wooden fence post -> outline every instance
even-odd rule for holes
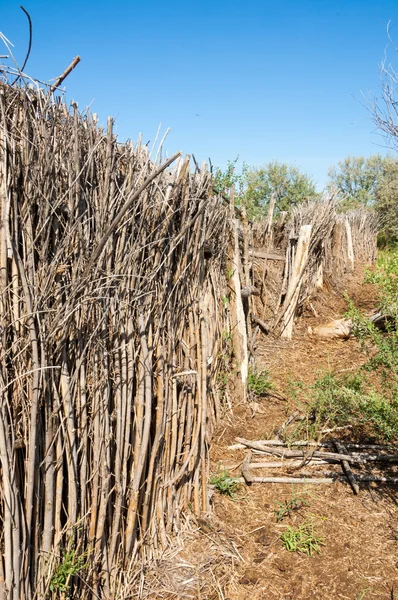
[[[238,395],[245,400],[247,395],[248,361],[248,344],[245,317],[241,292],[241,274],[243,274],[239,244],[239,220],[235,219],[234,196],[234,191],[231,187],[230,196],[231,218],[231,227],[232,231],[231,240],[230,258],[228,268],[229,286],[232,292],[230,299],[231,321],[231,327],[237,376]]]
[[[281,337],[291,339],[293,330],[294,316],[300,293],[302,282],[303,273],[306,266],[312,229],[312,225],[303,225],[300,229],[297,245],[292,267],[292,273],[288,284],[288,288],[285,302],[286,308],[282,321],[283,327]]]
[[[347,242],[347,253],[349,265],[349,269],[354,270],[354,256],[353,243],[351,226],[349,222],[348,218],[345,219],[345,223]]]

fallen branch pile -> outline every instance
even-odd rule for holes
[[[356,495],[359,491],[359,483],[372,482],[398,484],[398,473],[386,476],[382,474],[364,470],[365,467],[371,465],[375,467],[382,463],[390,465],[398,464],[398,446],[389,446],[358,444],[345,444],[338,440],[332,440],[320,443],[303,441],[294,442],[289,446],[284,442],[278,439],[252,441],[241,438],[235,438],[238,443],[229,447],[230,450],[249,449],[241,465],[242,477],[241,481],[247,484],[258,483],[269,483],[330,484],[337,480],[342,481],[348,481]],[[281,477],[268,476],[256,477],[252,476],[252,470],[262,469],[277,469],[285,470],[288,475]],[[343,475],[339,470],[325,471],[319,470],[321,465],[339,465],[343,470]],[[278,457],[279,461],[263,461],[266,456]],[[260,462],[254,460],[254,456],[261,456]],[[312,471],[301,471],[305,468],[312,468]],[[354,472],[353,468],[359,468],[360,472]],[[292,474],[300,471],[299,475]]]

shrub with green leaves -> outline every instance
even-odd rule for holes
[[[359,432],[383,441],[398,441],[398,252],[381,252],[376,268],[371,272],[367,273],[365,281],[374,284],[378,291],[378,301],[382,313],[388,317],[383,330],[378,328],[356,308],[353,302],[349,301],[348,317],[352,320],[354,334],[357,338],[367,359],[361,368],[349,375],[342,375],[329,371],[320,375],[313,386],[308,387],[304,392],[307,400],[307,421],[297,426],[293,437],[302,436],[304,426],[309,437],[318,438],[323,428],[350,425]]]
[[[383,397],[389,400],[392,408],[397,405],[398,399],[398,250],[380,252],[376,267],[373,271],[366,274],[365,282],[374,284],[378,292],[378,300],[380,311],[386,317],[382,331],[361,314],[350,301],[349,308],[349,315],[353,320],[354,333],[361,343],[362,347],[368,355],[368,359],[362,370],[374,373],[379,379],[380,384],[377,389],[383,390]]]
[[[355,429],[364,431],[368,434],[380,440],[393,441],[398,439],[398,396],[394,393],[379,392],[369,383],[364,375],[360,371],[353,376],[341,376],[329,372],[319,377],[309,392],[312,397],[308,407],[309,431],[311,437],[318,438],[322,429],[337,426],[351,425]]]
[[[379,252],[376,268],[372,271],[366,272],[365,282],[375,284],[378,290],[378,297],[381,311],[390,316],[395,322],[395,330],[398,323],[398,249],[393,250]]]

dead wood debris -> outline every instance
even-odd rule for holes
[[[398,477],[393,474],[386,475],[380,472],[379,464],[390,465],[398,464],[398,447],[393,445],[361,444],[345,444],[339,440],[332,440],[319,443],[302,440],[288,445],[280,439],[268,440],[248,440],[244,438],[236,437],[237,444],[229,446],[229,450],[249,449],[241,465],[242,477],[237,480],[250,485],[254,483],[295,483],[324,484],[336,481],[348,481],[355,495],[359,493],[359,483],[370,482],[391,484],[395,485],[398,481]],[[280,468],[286,470],[288,474],[303,467],[313,467],[317,472],[302,472],[300,476],[289,476],[277,477],[271,476],[255,477],[251,474],[251,470]],[[279,461],[252,461],[253,456],[262,456],[266,455],[279,457]],[[326,464],[342,467],[343,473],[338,470],[319,472],[319,467]],[[379,468],[376,473],[363,470],[366,465]],[[334,447],[338,452],[327,451]],[[354,473],[354,468],[362,470]]]

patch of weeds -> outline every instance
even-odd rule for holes
[[[296,402],[303,398],[306,402],[306,420],[296,425],[291,434],[292,440],[305,435],[309,438],[320,439],[323,429],[349,425],[358,431],[381,441],[391,442],[398,440],[398,252],[387,252],[382,254],[375,269],[367,273],[365,281],[375,285],[378,292],[378,301],[382,314],[386,316],[382,329],[378,328],[367,318],[363,316],[351,300],[347,298],[349,308],[346,316],[352,320],[354,334],[367,358],[365,364],[355,372],[349,375],[336,374],[330,370],[318,376],[314,385],[303,388],[295,382],[289,382],[290,395]]]
[[[394,318],[397,324],[398,316],[398,252],[396,249],[384,252],[380,252],[375,269],[366,273],[365,282],[374,284],[377,288],[378,292],[378,298],[382,311]]]
[[[239,482],[234,478],[229,475],[226,470],[221,470],[220,465],[219,465],[217,474],[213,474],[210,478],[210,482],[220,494],[229,496],[230,498],[234,498],[237,490],[239,486]]]
[[[266,369],[259,370],[250,365],[248,375],[248,388],[249,392],[257,396],[261,396],[265,395],[274,388],[273,384],[270,379],[269,371]]]
[[[357,392],[357,384],[352,388],[349,381],[345,382],[343,378],[339,378],[332,372],[329,371],[319,376],[312,387],[312,400],[309,407],[309,413],[314,423],[316,431],[326,426],[342,426],[351,422],[354,417]]]
[[[324,539],[316,530],[314,523],[311,521],[307,521],[298,527],[289,527],[282,533],[280,538],[286,550],[290,552],[297,552],[304,553],[311,557],[315,553],[320,553],[320,547],[325,545]]]
[[[305,499],[304,494],[296,495],[292,485],[292,493],[291,498],[286,500],[283,502],[277,501],[278,509],[275,510],[275,516],[277,522],[282,522],[286,517],[291,516],[292,512],[297,511],[304,507],[309,507],[310,503]]]
[[[288,397],[292,399],[297,401],[301,400],[302,395],[305,388],[304,382],[293,379],[293,376],[289,376],[287,380],[286,390]]]
[[[398,384],[398,316],[392,317],[390,312],[391,320],[386,321],[383,331],[379,329],[365,317],[361,315],[357,308],[349,300],[349,309],[347,314],[353,323],[353,332],[360,343],[362,349],[368,356],[368,360],[362,368],[362,370],[370,372],[375,372],[389,389],[397,388]],[[386,309],[385,314],[389,314]]]
[[[52,592],[68,593],[70,589],[70,580],[73,576],[77,575],[87,567],[87,553],[82,554],[78,554],[74,548],[69,550],[63,550],[60,560],[52,575],[49,587]]]

